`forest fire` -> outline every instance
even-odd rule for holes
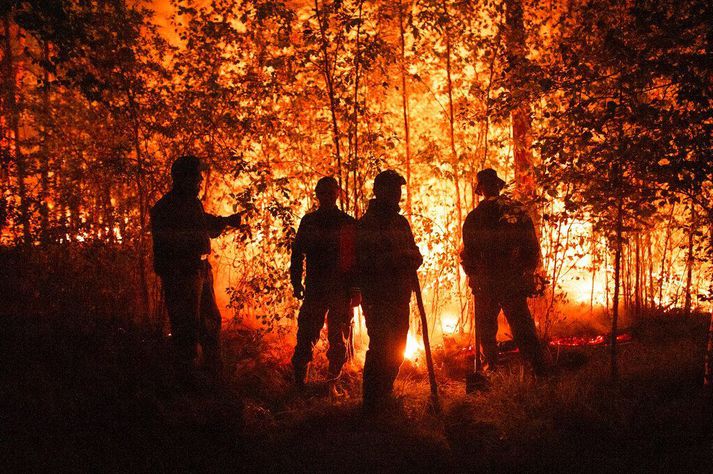
[[[572,336],[566,337],[559,337],[549,341],[550,346],[576,347],[593,346],[600,346],[608,344],[611,338],[607,335],[599,335],[591,337]],[[623,333],[625,334],[618,334],[616,338],[618,343],[625,343],[633,341],[631,334]]]
[[[605,459],[604,467],[711,472],[710,392],[713,383],[713,61],[712,2],[703,0],[556,0],[545,2],[514,0],[5,0],[0,7],[0,310],[4,327],[2,419],[11,434],[8,452],[27,457],[17,471],[141,471],[152,465],[168,470],[329,471],[480,471],[577,470],[583,459]]]
[[[432,336],[472,333],[472,298],[458,258],[462,226],[467,212],[478,204],[474,173],[485,165],[498,169],[508,182],[507,192],[521,199],[536,218],[542,251],[540,272],[549,285],[531,308],[543,337],[557,336],[560,323],[578,321],[585,327],[598,313],[635,315],[647,310],[711,310],[705,296],[711,265],[702,255],[709,231],[705,202],[670,180],[659,190],[642,185],[670,175],[675,153],[662,146],[650,158],[661,174],[644,177],[637,168],[622,170],[632,194],[619,196],[621,209],[582,195],[611,196],[613,189],[593,188],[586,176],[598,169],[613,169],[609,155],[592,155],[590,162],[567,161],[563,149],[594,150],[605,130],[580,130],[576,109],[561,101],[578,62],[553,46],[564,44],[605,68],[610,65],[579,43],[580,26],[555,24],[547,19],[572,8],[556,3],[502,18],[498,9],[468,9],[446,2],[292,2],[283,5],[239,2],[233,4],[153,3],[159,13],[157,29],[148,15],[122,24],[126,45],[110,35],[101,37],[109,51],[121,51],[116,69],[101,70],[95,58],[71,53],[72,42],[55,44],[8,13],[3,54],[7,80],[2,112],[2,149],[12,166],[3,167],[7,185],[2,191],[10,225],[3,228],[3,242],[109,243],[130,246],[137,256],[138,293],[148,314],[158,312],[159,288],[152,278],[147,247],[148,209],[166,185],[166,165],[190,140],[211,162],[201,194],[206,209],[224,214],[244,209],[253,225],[218,239],[211,257],[218,289],[217,298],[224,320],[236,318],[252,329],[290,328],[297,306],[279,275],[283,274],[297,218],[315,205],[310,185],[319,174],[334,174],[342,186],[339,207],[358,218],[366,210],[374,169],[394,166],[407,176],[403,208],[425,260],[421,270]],[[553,72],[544,84],[557,84],[557,88],[509,90],[528,76],[518,56]],[[588,105],[608,126],[640,127],[637,116],[608,116],[615,102]],[[110,31],[111,7],[74,7],[94,16],[97,31]],[[136,132],[111,138],[111,130],[100,127],[92,137],[82,132],[102,120]],[[189,119],[177,122],[150,121],[148,117],[170,117],[175,110],[194,111]],[[22,94],[50,107],[25,109],[17,100]],[[117,180],[101,180],[92,170],[121,170]],[[69,160],[73,149],[94,150],[96,155]],[[635,147],[638,133],[621,138],[622,147]],[[209,27],[217,17],[227,19],[220,34]],[[650,100],[675,101],[653,88]],[[406,354],[419,352],[415,337],[410,337]],[[535,18],[540,29],[525,32],[525,24]],[[564,136],[586,137],[583,143],[568,143]],[[509,94],[520,99],[522,107],[507,103]],[[706,141],[697,129],[681,132]],[[548,132],[555,128],[569,131],[558,138]],[[161,94],[170,83],[172,103]],[[252,32],[280,31],[274,38]],[[210,44],[214,55],[197,54]],[[679,172],[692,176],[685,162]],[[261,286],[275,289],[270,295],[260,291]],[[210,81],[203,72],[217,71]],[[616,211],[622,220],[618,236]],[[625,81],[624,73],[611,80]]]
[[[414,335],[412,331],[409,331],[407,338],[407,344],[404,353],[404,357],[409,360],[415,363],[421,361],[423,356],[424,348],[423,340],[419,340],[417,335]]]

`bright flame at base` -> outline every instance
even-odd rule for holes
[[[450,313],[445,313],[441,315],[441,327],[443,335],[451,335],[455,333],[457,329],[458,325],[458,318],[456,314]]]
[[[424,346],[422,341],[420,341],[409,331],[407,336],[407,340],[406,347],[404,353],[404,358],[413,361],[417,360],[420,354],[420,353],[424,351]]]

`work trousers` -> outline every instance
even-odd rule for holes
[[[180,365],[187,366],[191,364],[197,355],[197,343],[201,344],[205,363],[208,368],[218,370],[221,364],[220,342],[221,316],[215,300],[212,271],[209,264],[206,261],[196,273],[176,273],[162,276],[162,283],[171,326],[172,343],[176,362]]]
[[[394,383],[404,358],[409,327],[409,300],[404,302],[380,301],[363,305],[365,320],[369,337],[369,346],[366,356],[363,375],[363,390],[364,404],[368,405],[386,397],[392,393]]]
[[[334,375],[339,373],[347,357],[347,343],[349,339],[351,316],[349,297],[346,291],[337,290],[316,293],[308,291],[298,316],[297,342],[292,359],[293,366],[297,369],[304,369],[313,357],[313,348],[319,339],[326,315],[329,347],[326,355],[329,362],[329,372]]]
[[[510,289],[505,284],[500,288],[496,285],[491,285],[489,291],[475,291],[475,312],[484,358],[491,369],[497,365],[498,353],[496,338],[498,327],[498,317],[501,308],[510,326],[514,340],[521,354],[538,370],[542,365],[542,354],[537,336],[534,322],[527,304],[527,298],[524,292]]]

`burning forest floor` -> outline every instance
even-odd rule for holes
[[[293,471],[535,471],[647,471],[710,472],[713,467],[712,401],[701,385],[706,326],[705,317],[686,320],[657,318],[644,321],[632,330],[632,340],[620,348],[621,382],[609,383],[607,351],[600,347],[559,347],[557,375],[537,381],[513,357],[504,370],[492,376],[490,390],[465,396],[463,376],[467,367],[448,364],[436,354],[443,409],[440,416],[427,411],[428,381],[421,369],[405,364],[396,385],[401,405],[380,416],[368,418],[360,413],[360,370],[350,366],[338,384],[339,394],[334,394],[324,381],[324,355],[318,355],[308,389],[297,393],[290,383],[289,350],[255,337],[249,332],[225,331],[227,381],[222,385],[207,384],[181,391],[165,361],[166,344],[135,330],[65,318],[63,322],[5,316],[3,334],[3,370],[0,379],[3,463],[6,469],[94,471],[222,471],[226,470]]]

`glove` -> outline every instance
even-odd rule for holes
[[[242,221],[242,212],[239,212],[224,218],[227,225],[236,228],[240,226]]]
[[[536,297],[544,295],[547,286],[549,282],[543,275],[533,272],[525,272],[522,276],[522,284],[523,290],[528,297]]]

